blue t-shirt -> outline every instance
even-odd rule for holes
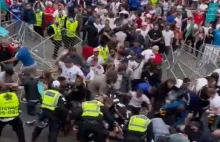
[[[148,91],[151,86],[150,84],[146,83],[140,83],[137,85],[137,89],[139,89],[143,91],[143,93],[147,95],[148,93]]]
[[[18,52],[17,52],[15,56],[17,60],[22,62],[22,63],[25,67],[33,65],[35,62],[33,58],[30,53],[26,47],[21,47],[23,48],[20,48]]]
[[[21,18],[22,8],[22,6],[14,5],[13,5],[10,7],[10,11],[13,13],[12,18],[13,20],[17,20]]]
[[[213,45],[215,45],[220,46],[220,30],[214,30],[213,35],[214,36]]]
[[[168,23],[174,23],[175,21],[175,17],[171,15],[172,16],[168,16],[166,20]]]

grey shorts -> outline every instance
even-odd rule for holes
[[[33,75],[36,73],[37,65],[36,61],[34,64],[29,66],[23,67],[22,71],[25,72],[27,71],[28,72]]]

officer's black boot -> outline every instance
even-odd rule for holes
[[[58,132],[49,132],[48,138],[48,142],[57,142]]]
[[[36,126],[32,134],[32,142],[35,142],[38,137],[42,131],[44,129],[37,127]]]

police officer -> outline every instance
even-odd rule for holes
[[[7,90],[8,91],[2,92],[0,94],[0,136],[2,131],[5,126],[5,125],[10,124],[15,132],[16,132],[19,142],[25,142],[25,137],[23,125],[21,120],[19,116],[19,100],[17,96],[14,92],[11,92]]]
[[[89,140],[89,135],[92,134],[93,134],[93,141],[98,142],[102,142],[106,141],[106,137],[112,134],[108,131],[103,124],[103,122],[104,118],[105,118],[109,125],[116,129],[114,130],[117,131],[116,128],[117,130],[116,126],[118,126],[111,116],[107,108],[103,105],[102,101],[104,100],[100,97],[94,99],[96,100],[88,101],[82,103],[82,107],[77,110],[79,111],[76,111],[73,119],[76,125],[76,122],[80,122],[79,126],[79,130],[78,134],[79,138],[79,142],[88,142]]]
[[[61,29],[59,25],[59,23],[56,19],[54,22],[55,23],[51,25],[48,29],[48,35],[51,36],[52,36],[52,41],[54,45],[54,49],[53,58],[55,59],[57,58],[59,49],[62,45],[62,34]]]
[[[145,139],[147,139],[147,142],[151,142],[153,139],[153,129],[151,120],[146,117],[146,116],[142,114],[142,112],[141,111],[140,115],[135,115],[131,116],[130,120],[129,121],[128,126],[125,126],[124,129],[124,138],[125,142],[145,142]]]
[[[65,105],[65,100],[61,93],[58,91],[60,86],[60,82],[56,80],[52,82],[52,88],[49,89],[45,91],[44,92],[42,96],[42,102],[41,106],[42,112],[38,123],[33,132],[32,137],[32,142],[35,142],[37,138],[40,134],[43,129],[49,124],[49,131],[48,142],[57,142],[57,138],[59,130],[60,130],[61,122],[65,121],[66,117],[68,114],[68,110],[66,110]]]
[[[38,8],[35,10],[35,19],[36,23],[34,25],[34,31],[36,32],[43,37],[43,27],[42,27],[44,19],[43,21],[44,17],[44,15],[42,11]]]
[[[66,30],[66,35],[64,43],[66,48],[69,48],[74,45],[74,41],[75,41],[77,40],[76,35],[76,31],[78,27],[78,20],[77,22],[74,18],[70,17],[69,18],[65,18],[64,27]]]

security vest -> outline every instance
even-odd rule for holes
[[[35,26],[42,26],[42,22],[43,12],[38,12],[36,13],[35,14],[36,22]]]
[[[100,109],[102,108],[100,107],[104,105],[100,102],[95,100],[92,101],[87,101],[82,104],[82,109],[83,111],[82,116],[97,117],[100,115],[104,115],[103,114]]]
[[[103,48],[102,46],[98,46],[97,48],[99,52],[99,55],[102,59],[103,57],[104,62],[108,62],[107,61],[109,54],[109,50],[107,45]]]
[[[130,118],[128,126],[128,130],[138,132],[145,132],[147,130],[148,126],[151,122],[152,121],[145,116],[143,115],[135,115]]]
[[[62,40],[62,36],[61,29],[60,27],[55,25],[56,24],[53,24],[51,25],[54,31],[53,39],[57,41],[61,41]]]
[[[42,97],[42,101],[41,108],[50,109],[48,110],[54,111],[57,106],[58,102],[58,101],[60,97],[61,96],[59,92],[55,90],[46,90],[45,92],[44,90]]]
[[[67,32],[66,30],[66,36],[69,37],[75,37],[76,33],[76,30],[78,26],[78,21],[76,21],[76,20],[71,22],[71,21],[67,19],[66,22],[66,28]]]
[[[64,23],[66,16],[64,14],[62,17],[58,16],[56,18],[57,22],[58,20],[59,26],[61,29],[62,29],[64,25]]]
[[[3,117],[1,118],[6,118],[15,117],[19,116],[19,100],[16,94],[12,92],[8,92],[4,93],[1,93],[0,96],[0,118]]]

